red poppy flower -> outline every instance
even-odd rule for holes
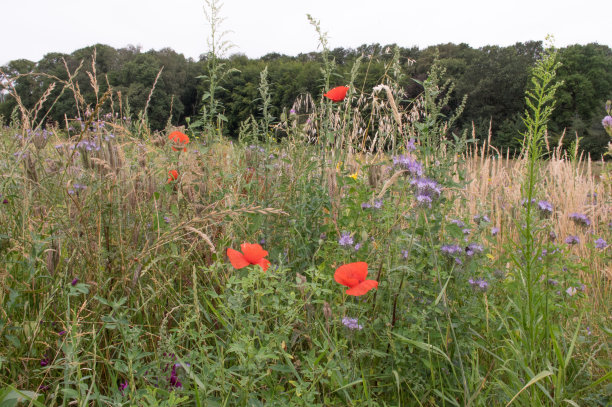
[[[190,142],[189,137],[185,134],[181,132],[177,131],[175,131],[170,134],[168,138],[174,143],[177,144],[187,144]],[[174,147],[171,148],[175,151],[179,151],[180,150]],[[183,151],[186,151],[186,148],[184,148]]]
[[[366,262],[356,262],[343,265],[337,268],[334,277],[335,281],[350,288],[346,292],[347,295],[359,296],[363,295],[373,288],[377,288],[378,282],[374,280],[365,280],[368,272],[367,268],[368,266]]]
[[[324,96],[328,98],[334,102],[339,102],[345,99],[347,91],[349,90],[349,88],[345,86],[340,86],[332,89],[323,95]]]
[[[227,255],[233,267],[237,269],[240,269],[249,265],[259,265],[265,271],[267,270],[271,262],[263,257],[268,256],[268,252],[262,248],[259,244],[242,243],[241,246],[242,253],[230,248],[227,249]]]
[[[178,171],[176,170],[169,170],[168,173],[169,179],[168,177],[168,182],[170,182],[174,181],[178,179]]]

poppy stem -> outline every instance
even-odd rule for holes
[[[383,261],[382,259],[378,270],[376,281],[379,281],[380,283],[380,278],[382,270],[383,265]],[[372,312],[373,314],[374,310],[376,303],[377,294],[378,290],[377,289],[374,295],[372,307]]]

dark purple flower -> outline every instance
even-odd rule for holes
[[[178,378],[176,371],[177,366],[175,365],[174,364],[171,371],[171,375],[169,379],[170,385],[173,387],[179,388],[182,387],[182,384]]]
[[[548,279],[548,284],[552,286],[557,286],[559,284],[557,280],[553,279]]]
[[[49,362],[49,359],[47,358],[43,358],[45,359],[41,359],[40,364],[41,368],[42,367],[48,366]]]
[[[551,241],[555,241],[557,237],[557,234],[553,231],[551,230],[549,233],[549,240]]]
[[[79,279],[75,277],[72,281],[71,284],[73,286],[74,286],[78,283]]]
[[[4,204],[8,204],[9,203],[8,199],[3,199],[2,203]]]
[[[68,331],[62,330],[58,332],[58,335],[61,336],[65,335],[67,332]]]

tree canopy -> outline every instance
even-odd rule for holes
[[[26,108],[32,108],[53,80],[68,80],[68,70],[72,74],[78,70],[75,80],[86,101],[95,101],[110,85],[120,97],[105,102],[127,106],[133,116],[144,110],[156,77],[157,81],[147,109],[147,118],[152,129],[163,129],[169,122],[175,125],[184,124],[187,117],[198,117],[201,108],[205,85],[199,77],[207,74],[206,55],[195,61],[168,48],[143,52],[140,48],[130,46],[119,49],[97,43],[69,54],[49,53],[37,62],[22,59],[12,61],[1,68],[8,79],[17,78],[15,86]],[[423,90],[417,81],[425,79],[435,58],[446,69],[446,77],[455,83],[448,110],[460,104],[464,94],[469,97],[463,114],[456,124],[458,132],[475,126],[477,138],[486,138],[490,127],[494,146],[515,148],[523,125],[520,118],[524,108],[524,95],[531,69],[543,52],[542,42],[515,43],[512,47],[488,46],[473,48],[466,44],[442,44],[426,48],[398,48],[403,71],[399,83],[406,95],[406,104]],[[252,116],[258,118],[262,113],[258,103],[260,74],[267,66],[271,103],[269,114],[278,119],[284,109],[288,109],[299,95],[309,93],[317,98],[324,92],[321,71],[322,53],[312,52],[293,56],[271,53],[253,60],[240,53],[222,59],[230,67],[238,71],[226,77],[217,98],[223,107],[227,121],[223,130],[228,136],[236,136],[242,122]],[[600,123],[605,101],[612,96],[612,50],[603,44],[571,45],[560,49],[558,79],[565,82],[558,92],[557,107],[548,129],[553,143],[565,132],[566,137],[580,136],[582,148],[597,157],[604,152],[608,139]],[[362,62],[354,82],[358,89],[368,92],[384,78],[386,65],[393,56],[396,45],[365,44],[355,48],[338,48],[331,50],[329,55],[336,63],[335,81],[338,86],[348,83],[354,63],[361,56]],[[56,100],[48,118],[59,123],[76,115],[78,102],[70,92],[61,93],[58,86],[47,100]],[[16,106],[15,100],[5,96],[0,101],[0,115],[7,122]],[[95,67],[97,83],[93,83],[87,73]]]

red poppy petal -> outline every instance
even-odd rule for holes
[[[238,251],[234,250],[235,249],[228,248],[227,251],[227,255],[233,267],[237,269],[240,269],[249,265],[250,264],[244,256],[243,254]]]
[[[374,288],[377,288],[378,284],[378,282],[374,280],[366,280],[353,287],[346,291],[346,294],[356,296],[360,296],[365,294],[370,290]]]
[[[364,281],[368,273],[367,268],[368,266],[366,262],[356,262],[343,265],[337,268],[334,277],[335,281],[345,286],[352,287]]]
[[[256,264],[262,267],[263,271],[267,271],[270,265],[270,261],[264,258],[263,258],[256,263]]]
[[[262,248],[259,244],[254,244],[244,243],[241,245],[241,249],[244,254],[245,259],[251,264],[256,264],[264,257],[268,255],[268,252]]]
[[[335,102],[339,102],[343,100],[346,96],[346,94],[349,89],[348,87],[344,86],[339,86],[328,91],[324,96],[330,99]]]

